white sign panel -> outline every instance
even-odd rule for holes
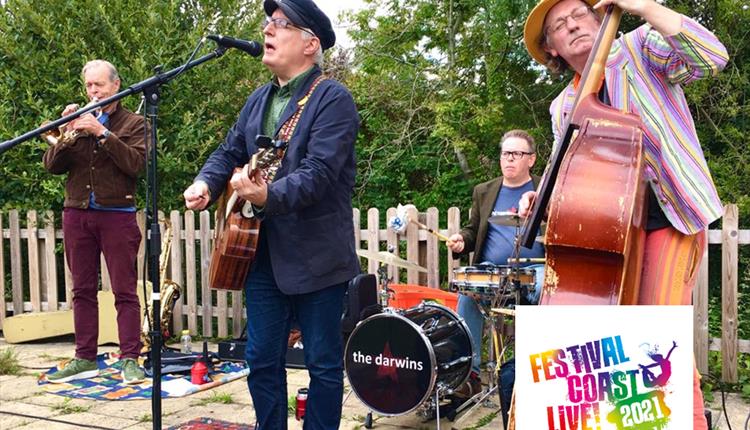
[[[516,365],[515,400],[516,428],[520,430],[682,430],[692,428],[692,393],[694,372],[692,306],[522,306],[516,309]]]

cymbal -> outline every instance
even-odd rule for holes
[[[520,217],[517,213],[504,211],[502,212],[493,212],[491,216],[488,218],[488,222],[498,225],[507,226],[519,226],[525,218]]]
[[[363,249],[357,249],[356,252],[358,256],[362,257],[383,263],[407,269],[413,269],[422,272],[427,272],[427,269],[421,266],[401,258],[396,255],[386,251],[373,252]]]

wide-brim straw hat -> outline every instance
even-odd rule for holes
[[[546,16],[550,9],[563,0],[541,0],[528,15],[524,29],[524,41],[528,52],[536,61],[543,65],[547,64],[548,56],[547,52],[543,50],[540,43],[544,34],[544,24]],[[591,6],[596,4],[599,0],[580,0]]]

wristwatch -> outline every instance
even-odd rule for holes
[[[104,140],[110,136],[111,135],[111,131],[109,129],[105,129],[101,135],[97,136],[97,139],[100,141]]]

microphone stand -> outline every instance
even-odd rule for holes
[[[146,245],[148,258],[149,277],[152,283],[152,297],[153,323],[151,327],[151,358],[153,373],[152,400],[152,422],[154,430],[161,430],[161,351],[163,343],[160,325],[160,290],[159,257],[161,253],[161,234],[158,222],[157,138],[157,128],[158,106],[160,99],[160,87],[183,72],[212,59],[222,56],[228,48],[219,46],[213,52],[162,74],[160,65],[155,68],[155,75],[95,104],[82,109],[13,139],[0,144],[0,154],[21,143],[68,122],[86,113],[119,100],[132,94],[142,92],[146,102],[146,113],[151,122],[150,135],[150,154],[147,172],[148,191],[150,196],[150,204],[147,208],[147,221],[149,228]]]

